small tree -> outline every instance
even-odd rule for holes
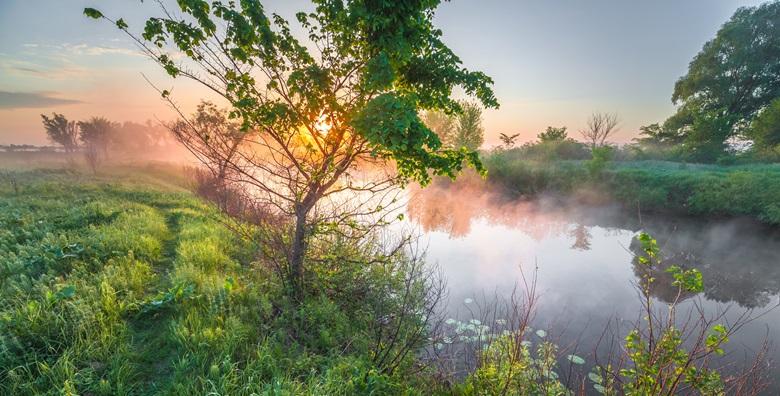
[[[478,104],[471,102],[462,103],[463,112],[457,116],[456,127],[453,134],[447,143],[451,148],[458,149],[464,147],[470,150],[476,150],[484,143],[484,129],[482,126],[482,109]]]
[[[108,157],[108,148],[112,133],[116,129],[116,125],[107,119],[102,117],[94,117],[87,121],[82,121],[78,122],[80,133],[79,137],[84,146],[86,161],[95,173],[101,160],[101,156],[104,158]]]
[[[234,167],[240,146],[244,141],[245,134],[241,129],[241,124],[235,120],[228,119],[228,110],[219,108],[211,102],[203,101],[198,105],[196,113],[186,120],[180,120],[168,126],[175,138],[207,168],[212,179],[208,181],[216,192],[221,208],[226,205],[226,190],[228,176],[234,176],[238,171]]]
[[[69,153],[75,151],[78,146],[78,142],[77,142],[79,130],[77,123],[74,121],[68,121],[63,114],[53,113],[51,118],[50,118],[43,114],[41,114],[43,124],[49,139],[52,142],[63,146],[64,150]]]
[[[161,4],[162,16],[148,19],[140,38],[129,31],[125,20],[109,20],[136,40],[142,51],[174,77],[186,77],[203,85],[231,104],[230,117],[241,121],[244,140],[252,144],[241,145],[229,168],[236,170],[238,181],[251,187],[257,199],[292,220],[284,251],[289,283],[296,298],[302,296],[308,240],[316,232],[355,224],[354,214],[366,214],[360,210],[336,214],[345,204],[328,199],[349,191],[362,193],[382,191],[398,181],[430,182],[431,174],[454,177],[467,163],[483,171],[476,151],[445,148],[437,135],[423,124],[418,115],[421,110],[460,113],[463,108],[450,95],[457,86],[489,107],[499,106],[491,88],[492,80],[482,73],[466,70],[457,56],[441,41],[442,32],[432,24],[438,0],[380,2],[316,0],[313,13],[297,13],[296,18],[308,35],[305,45],[294,36],[288,22],[278,15],[267,15],[259,0],[229,2],[190,0],[176,3],[187,19],[180,18]],[[383,166],[387,161],[394,163],[397,174],[375,178],[358,173],[358,164]],[[88,17],[108,19],[99,11],[88,7],[84,12]],[[185,55],[179,60],[170,55],[168,50]],[[164,98],[169,98],[169,91],[159,91]],[[379,211],[383,205],[371,205]]]
[[[552,142],[558,142],[563,141],[567,139],[567,127],[556,127],[548,126],[545,131],[537,135],[539,141],[543,143]]]
[[[586,142],[590,145],[591,149],[604,145],[607,139],[616,132],[619,121],[617,114],[613,113],[608,113],[594,112],[587,121],[587,128],[580,132]]]
[[[459,149],[464,147],[472,151],[478,149],[482,144],[484,140],[484,130],[482,126],[482,111],[480,106],[474,103],[466,102],[459,103],[463,111],[459,114],[449,115],[441,111],[429,111],[424,114],[422,118],[427,127],[436,133],[442,141],[443,145],[452,149]]]
[[[455,118],[441,111],[425,111],[422,115],[421,119],[427,127],[437,135],[444,144],[453,134],[456,128]]]

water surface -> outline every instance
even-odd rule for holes
[[[746,313],[761,317],[741,328],[728,345],[726,359],[740,361],[762,346],[763,339],[780,340],[780,309],[771,309],[780,302],[780,234],[777,230],[746,219],[698,219],[629,211],[616,206],[567,203],[552,198],[530,201],[512,200],[479,186],[439,183],[425,189],[411,189],[407,212],[408,221],[418,226],[428,247],[427,261],[438,264],[447,280],[449,292],[448,314],[462,316],[464,300],[511,293],[515,286],[522,283],[522,276],[536,275],[538,301],[534,327],[545,329],[561,344],[568,345],[577,342],[581,355],[589,357],[605,327],[611,321],[629,325],[641,317],[641,303],[635,286],[641,272],[634,255],[640,250],[634,237],[641,231],[648,232],[659,241],[667,263],[697,268],[704,274],[705,293],[687,297],[681,305],[686,311],[697,301],[709,315],[726,311],[722,321],[727,325]],[[658,303],[673,301],[677,291],[667,273],[659,272],[651,294]],[[780,357],[776,347],[769,354],[776,362]],[[780,370],[774,367],[771,374],[780,379]],[[770,395],[780,391],[776,380]]]

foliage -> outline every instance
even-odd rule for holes
[[[675,85],[672,101],[680,105],[677,113],[664,124],[672,130],[685,135],[687,144],[702,153],[694,153],[695,158],[714,160],[726,140],[736,135],[746,126],[767,106],[780,95],[780,52],[776,51],[780,43],[780,2],[772,1],[753,7],[741,7],[720,29],[713,40],[708,41],[690,63],[687,74],[679,79]]]
[[[525,159],[519,149],[491,154],[484,160],[489,173],[488,181],[513,193],[524,195],[533,195],[547,192],[576,195],[579,190],[597,189],[606,197],[633,209],[639,208],[643,211],[656,211],[713,216],[749,216],[770,224],[780,224],[780,169],[775,165],[749,165],[733,166],[701,165],[653,161],[612,161],[608,167],[602,168],[601,178],[594,184],[587,167],[593,162],[569,161],[541,162]]]
[[[585,159],[590,157],[590,153],[586,145],[567,137],[566,127],[547,127],[546,131],[539,134],[537,142],[529,142],[516,149],[510,149],[514,144],[514,139],[520,134],[509,137],[505,135],[509,142],[504,144],[504,150],[508,156],[521,156],[526,159],[543,161]],[[500,153],[493,154],[504,155]]]
[[[488,182],[502,188],[511,193],[529,196],[545,192],[572,192],[588,178],[587,170],[580,163],[572,161],[559,161],[555,162],[526,160],[522,148],[494,153],[484,159],[485,165],[488,170]]]
[[[745,132],[745,136],[753,141],[754,146],[754,150],[759,151],[772,150],[780,146],[780,98],[776,99],[760,112],[756,118],[752,122],[750,126]]]
[[[75,121],[68,121],[63,114],[53,113],[52,117],[50,118],[43,114],[41,114],[42,121],[48,137],[52,142],[59,144],[68,152],[74,151],[78,146],[78,141],[77,141],[79,132],[78,127]]]
[[[437,134],[445,147],[458,150],[464,148],[473,151],[477,150],[482,144],[484,140],[484,130],[482,126],[482,109],[478,104],[470,102],[460,102],[461,112],[455,115],[449,115],[441,111],[428,111],[423,114],[423,120],[426,126]]]
[[[601,177],[608,164],[612,159],[615,150],[610,146],[601,146],[599,147],[595,147],[591,150],[592,158],[584,164],[589,174],[592,178],[596,179]]]
[[[469,102],[460,102],[459,104],[462,110],[458,115],[449,115],[441,111],[428,111],[423,116],[423,120],[426,125],[439,136],[444,146],[457,150],[463,148],[473,151],[477,150],[482,144],[484,140],[484,130],[482,126],[482,110],[480,106],[475,103]]]
[[[84,146],[84,154],[88,164],[95,174],[101,161],[108,156],[108,149],[115,131],[119,126],[103,117],[94,117],[87,121],[80,121],[78,124],[80,132],[79,137]]]
[[[114,130],[119,126],[116,124],[103,117],[93,117],[87,121],[82,121],[78,122],[80,132],[79,134],[79,138],[84,145],[98,148],[102,152],[107,152]]]
[[[449,143],[451,147],[459,148],[464,147],[470,150],[477,150],[482,144],[484,140],[484,129],[482,126],[482,109],[478,104],[470,102],[461,103],[462,113],[458,115],[456,132]]]
[[[661,145],[674,145],[682,142],[682,136],[676,131],[667,129],[665,126],[656,123],[640,127],[640,134],[641,138],[637,139],[638,142],[643,143]]]
[[[620,374],[624,379],[623,392],[628,395],[675,394],[684,390],[688,392],[695,391],[704,395],[715,395],[724,394],[724,384],[718,371],[708,367],[708,356],[713,353],[722,354],[721,346],[728,341],[728,332],[724,326],[719,324],[712,327],[710,334],[705,336],[707,329],[699,335],[705,343],[697,343],[689,350],[684,344],[687,338],[696,336],[696,329],[678,328],[674,320],[678,301],[683,292],[698,293],[703,291],[703,283],[701,273],[696,269],[682,269],[675,265],[668,266],[667,272],[672,273],[674,280],[671,284],[677,288],[677,298],[669,306],[668,320],[664,321],[656,317],[653,308],[653,301],[650,297],[650,287],[656,280],[650,269],[661,264],[660,249],[656,240],[644,232],[637,236],[644,254],[637,258],[641,266],[645,269],[639,286],[645,299],[647,330],[635,328],[625,337],[625,348],[633,367],[621,369]]]
[[[511,334],[499,337],[488,345],[481,355],[481,364],[474,373],[470,374],[456,389],[455,394],[464,395],[542,395],[557,396],[571,394],[558,377],[557,370],[558,347],[552,343],[545,341],[540,342],[534,351],[530,342],[521,340],[521,338]],[[572,361],[578,361],[583,359],[570,354]]]
[[[568,136],[567,137],[566,127],[556,127],[548,126],[545,131],[537,135],[540,143],[553,142],[566,140]]]
[[[321,208],[329,195],[348,190],[371,191],[387,187],[387,178],[360,183],[365,178],[356,177],[356,163],[394,162],[398,175],[388,181],[429,183],[432,174],[453,177],[467,164],[482,172],[478,155],[473,149],[444,147],[439,137],[419,119],[420,110],[460,113],[465,109],[450,96],[457,87],[487,107],[498,107],[490,78],[483,73],[469,71],[441,39],[443,33],[432,24],[438,1],[364,1],[316,0],[312,12],[295,14],[307,40],[305,45],[293,33],[290,23],[277,14],[267,14],[259,0],[232,2],[191,0],[176,2],[180,12],[188,18],[179,20],[161,2],[162,16],[147,19],[140,37],[131,33],[128,24],[121,19],[113,21],[96,9],[83,10],[88,17],[108,19],[137,42],[145,54],[173,77],[186,77],[208,88],[230,104],[229,118],[240,121],[243,141],[252,141],[251,149],[241,149],[230,167],[256,198],[290,220],[278,240],[287,242],[287,264],[291,291],[299,295],[303,292],[307,241],[326,218],[338,218],[354,223],[353,217],[343,213],[329,213]],[[174,105],[168,90],[160,90],[160,95]],[[217,148],[217,157],[227,158],[226,148]],[[174,51],[185,56],[177,59],[170,54]]]
[[[224,188],[227,177],[233,175],[236,171],[231,169],[239,152],[239,146],[245,143],[240,123],[229,119],[227,109],[221,109],[210,102],[202,101],[198,106],[195,114],[188,121],[180,120],[168,126],[170,130],[178,141],[192,153],[210,172],[218,188]],[[219,205],[224,205],[223,200],[218,200]]]

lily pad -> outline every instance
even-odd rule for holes
[[[575,364],[581,365],[585,363],[585,361],[582,357],[575,355],[571,354],[567,356],[567,358],[568,360]]]

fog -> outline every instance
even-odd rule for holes
[[[438,265],[448,282],[450,299],[445,311],[447,315],[461,317],[472,309],[463,302],[469,299],[486,303],[496,294],[506,296],[527,277],[537,276],[539,302],[535,327],[553,331],[563,346],[577,343],[588,352],[609,323],[632,323],[641,317],[641,305],[636,287],[643,270],[635,258],[642,250],[634,237],[642,230],[658,239],[663,258],[663,265],[651,274],[656,278],[650,294],[660,303],[674,301],[677,291],[670,274],[663,271],[671,265],[699,269],[703,274],[705,291],[698,295],[683,295],[685,309],[698,305],[710,316],[725,312],[729,324],[745,314],[759,317],[735,335],[728,349],[737,356],[757,350],[765,338],[779,339],[780,335],[780,269],[777,265],[776,248],[780,242],[780,232],[750,219],[697,219],[628,210],[615,205],[586,203],[575,199],[550,196],[532,200],[514,199],[493,188],[477,177],[467,177],[456,182],[439,181],[424,189],[412,188],[407,212],[411,223],[418,225],[428,246],[428,262]],[[780,356],[774,349],[775,360]]]

